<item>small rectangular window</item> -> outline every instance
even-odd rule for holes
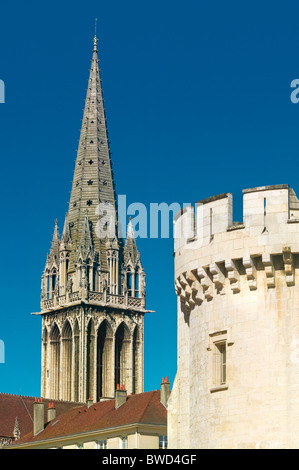
[[[107,446],[107,440],[99,440],[101,441],[97,441],[95,447],[97,449],[105,449],[109,448]]]
[[[128,449],[128,437],[126,436],[124,437],[122,437],[120,442],[121,446],[121,449]]]
[[[216,385],[222,385],[226,383],[226,345],[225,341],[220,343],[215,343],[216,354],[215,355],[215,366],[216,370],[215,371]]]
[[[228,389],[229,387],[227,376],[228,369],[227,368],[227,355],[228,347],[231,348],[234,343],[230,335],[230,331],[226,329],[219,330],[209,333],[209,339],[207,347],[207,351],[209,351],[210,356],[208,369],[209,373],[210,392],[212,393]]]
[[[226,345],[225,341],[220,343],[215,343],[215,385],[224,385],[226,382]]]
[[[167,449],[167,436],[163,435],[165,436],[159,436],[159,449]]]

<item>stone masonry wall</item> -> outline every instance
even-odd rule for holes
[[[293,190],[287,184],[251,189],[243,191],[243,223],[234,223],[232,219],[232,195],[228,193],[201,201],[194,207],[189,207],[176,216],[174,225],[175,235],[175,286],[178,298],[178,370],[169,404],[168,420],[169,448],[298,448],[299,440],[299,237],[298,200]],[[226,347],[226,378],[220,383],[216,381],[219,370],[219,347],[222,343]]]

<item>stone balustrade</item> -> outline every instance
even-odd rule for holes
[[[41,302],[41,311],[44,312],[53,309],[57,307],[62,307],[77,303],[81,300],[87,303],[95,305],[108,306],[119,308],[127,308],[140,310],[144,310],[145,304],[145,299],[143,298],[130,297],[127,295],[120,295],[110,294],[106,292],[97,292],[89,291],[87,294],[87,298],[81,299],[80,292],[74,292],[66,295],[58,296],[60,297],[55,296],[51,299],[43,299]]]

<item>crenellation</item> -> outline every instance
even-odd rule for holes
[[[299,201],[293,189],[291,188],[290,187],[289,196],[289,219],[295,219],[295,220],[299,218]]]
[[[177,250],[186,243],[188,239],[192,239],[195,235],[195,231],[194,226],[195,226],[194,213],[194,206],[187,206],[182,209],[174,218],[174,238],[175,250]]]
[[[232,225],[232,194],[226,193],[214,198],[210,198],[196,203],[196,236],[203,239],[206,238],[212,240],[215,234],[221,233],[226,230],[228,226]]]
[[[190,246],[194,243],[198,245],[207,246],[221,236],[224,241],[228,241],[234,238],[233,234],[242,233],[242,238],[253,237],[268,235],[273,237],[273,245],[277,231],[277,225],[284,225],[283,230],[280,226],[279,236],[281,241],[281,231],[286,237],[292,232],[296,232],[297,228],[288,229],[291,225],[299,220],[299,202],[293,190],[286,185],[267,186],[243,191],[243,222],[236,222],[232,221],[233,206],[231,193],[226,193],[199,201],[193,206],[186,207],[176,215],[174,220],[175,250],[185,245],[187,241]],[[237,244],[242,248],[241,238],[239,236]]]

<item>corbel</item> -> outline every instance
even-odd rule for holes
[[[250,290],[254,290],[257,289],[257,277],[256,268],[254,264],[254,262],[251,256],[248,256],[243,258],[242,262],[245,269],[246,274],[249,287]]]
[[[208,275],[204,269],[205,268],[201,267],[197,269],[197,275],[200,280],[200,283],[203,289],[203,293],[205,298],[209,300],[213,298],[212,283]]]
[[[216,263],[212,263],[209,267],[209,270],[212,275],[212,280],[217,290],[220,294],[224,294],[225,277],[224,275],[217,264]]]
[[[291,252],[291,248],[289,247],[284,247],[282,251],[283,253],[283,257],[284,267],[286,279],[286,283],[288,286],[292,286],[295,284],[295,280],[294,261],[293,256]]]
[[[225,267],[228,273],[228,278],[230,282],[231,288],[234,293],[240,292],[240,277],[239,272],[233,260],[230,259],[225,261]]]
[[[275,287],[275,271],[274,266],[272,260],[272,258],[270,254],[263,254],[262,257],[262,263],[263,263],[266,275],[267,285],[269,287]]]

